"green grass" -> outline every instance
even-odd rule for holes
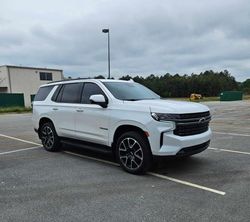
[[[32,108],[20,107],[0,107],[0,114],[11,113],[22,113],[31,112],[32,110]]]

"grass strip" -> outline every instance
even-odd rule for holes
[[[24,113],[31,112],[32,110],[32,108],[28,107],[0,107],[0,114],[11,113]]]

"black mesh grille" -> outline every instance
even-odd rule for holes
[[[200,118],[210,116],[210,112],[208,110],[207,112],[193,113],[183,114],[179,114],[180,118],[181,119],[185,119]]]
[[[179,114],[180,118],[177,120],[176,121],[176,129],[174,130],[174,134],[177,135],[182,136],[186,136],[199,134],[207,131],[209,126],[209,122],[211,119],[210,113],[208,112],[203,112],[201,113],[183,114]]]
[[[176,155],[178,156],[182,156],[195,154],[201,152],[206,149],[207,149],[210,143],[210,140],[206,142],[201,144],[189,147],[186,147],[180,150]]]

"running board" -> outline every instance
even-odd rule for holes
[[[62,144],[78,147],[88,150],[94,151],[96,152],[109,154],[113,152],[112,151],[111,147],[110,147],[103,145],[93,143],[85,142],[84,141],[69,139],[63,138],[60,140]]]

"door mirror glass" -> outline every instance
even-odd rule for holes
[[[91,95],[89,99],[92,104],[96,104],[101,106],[101,107],[105,108],[107,107],[107,103],[104,96],[100,94],[96,94],[98,95]]]

